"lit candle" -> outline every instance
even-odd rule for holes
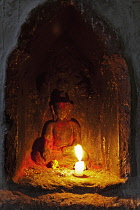
[[[75,174],[74,172],[75,176],[83,176],[84,165],[84,161],[79,161],[75,163]]]
[[[85,168],[84,163],[84,161],[81,161],[83,156],[83,151],[82,146],[78,144],[79,145],[77,145],[74,147],[75,151],[78,161],[78,162],[75,163],[75,170],[74,175],[77,176],[83,176],[84,166]]]

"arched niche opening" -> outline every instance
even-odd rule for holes
[[[49,104],[51,94],[56,87],[57,81],[61,79],[67,81],[68,87],[67,91],[70,99],[74,102],[72,117],[79,122],[81,129],[81,140],[84,148],[90,157],[91,163],[90,170],[105,170],[120,177],[127,176],[130,172],[129,142],[130,132],[130,86],[128,70],[118,38],[108,25],[95,14],[93,14],[92,24],[86,21],[86,19],[76,6],[69,3],[65,4],[56,3],[54,4],[47,3],[42,6],[38,7],[32,11],[27,22],[23,25],[19,39],[17,48],[13,51],[9,59],[7,71],[6,90],[5,101],[6,99],[6,109],[5,107],[6,118],[9,128],[5,141],[6,154],[5,165],[6,170],[9,176],[16,178],[22,175],[25,170],[36,165],[31,158],[32,149],[35,141],[40,138],[45,122],[52,119],[52,115]]]

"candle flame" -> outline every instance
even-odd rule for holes
[[[83,150],[81,145],[79,144],[77,144],[74,148],[76,156],[79,161],[81,161],[83,156]]]

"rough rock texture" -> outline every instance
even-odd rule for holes
[[[128,180],[126,179],[122,179],[106,171],[100,170],[101,169],[95,170],[85,170],[82,177],[79,177],[75,176],[75,171],[70,169],[62,168],[54,169],[50,169],[42,168],[38,166],[39,167],[33,167],[29,169],[26,169],[23,176],[19,177],[20,178],[16,181],[19,185],[23,186],[23,188],[27,189],[30,187],[38,189],[45,189],[49,191],[47,192],[51,191],[58,192],[62,190],[71,192],[76,193],[83,192],[92,193],[97,192],[109,186],[118,185],[116,184],[124,183]]]
[[[134,208],[139,206],[139,200],[132,196],[128,195],[126,196],[123,190],[125,187],[125,182],[128,181],[124,179],[120,179],[116,176],[112,175],[108,172],[100,170],[96,170],[92,171],[88,170],[84,171],[83,177],[76,177],[74,174],[74,170],[69,170],[64,168],[58,169],[44,169],[38,166],[38,168],[33,168],[26,170],[24,176],[19,180],[17,184],[13,183],[9,180],[9,190],[0,190],[0,205],[1,209],[40,209],[79,209],[104,209],[108,208],[115,209],[119,208],[123,209]]]
[[[88,19],[92,20],[94,10],[114,28],[121,40],[123,45],[124,55],[127,61],[129,67],[129,71],[131,82],[132,94],[131,131],[131,141],[135,144],[132,144],[132,152],[135,157],[136,155],[137,166],[134,162],[133,166],[136,168],[137,167],[137,179],[131,179],[125,191],[126,194],[136,195],[140,195],[140,183],[139,179],[140,175],[140,152],[139,154],[140,146],[140,98],[139,94],[140,90],[140,68],[139,70],[140,62],[140,33],[139,29],[140,17],[140,0],[135,0],[129,1],[125,0],[119,1],[115,0],[113,1],[105,0],[95,1],[97,0],[88,1],[84,1],[80,0],[82,1],[78,1],[79,7],[83,13],[84,11]],[[5,81],[6,65],[6,61],[8,56],[12,51],[15,47],[17,42],[17,38],[22,24],[27,17],[30,11],[40,3],[45,2],[40,0],[36,1],[22,0],[17,1],[11,0],[0,1],[1,18],[0,27],[1,28],[0,33],[1,44],[0,48],[2,52],[0,60],[1,69],[0,74],[0,183],[2,187],[6,186],[4,182],[5,180],[4,169],[4,133],[7,128],[4,122],[4,89]]]
[[[83,147],[87,152],[93,165],[98,165],[103,167],[118,175],[127,176],[130,170],[129,155],[128,147],[129,143],[130,94],[130,86],[129,81],[128,68],[122,54],[122,49],[117,37],[110,27],[106,24],[94,13],[93,25],[97,24],[92,28],[91,23],[86,20],[75,5],[58,3],[46,3],[32,11],[29,19],[22,27],[17,47],[10,56],[8,62],[6,82],[5,101],[5,107],[6,121],[9,126],[9,130],[5,141],[6,153],[6,169],[11,177],[20,168],[23,162],[29,162],[29,156],[36,138],[39,146],[39,141],[41,145],[40,135],[44,123],[47,125],[52,119],[49,104],[50,96],[54,91],[57,86],[58,81],[66,81],[68,87],[66,91],[70,98],[74,103],[71,117],[79,122],[81,129],[81,139]],[[100,27],[101,23],[104,29]],[[53,128],[53,134],[55,133]]]
[[[128,198],[124,198],[126,197],[120,196],[120,197],[116,194],[113,196],[108,197],[101,194],[96,194],[98,193],[92,194],[89,193],[85,194],[77,194],[62,192],[63,193],[45,194],[43,193],[39,195],[32,196],[30,197],[26,192],[22,193],[18,191],[15,190],[11,192],[12,191],[6,190],[1,190],[0,193],[1,194],[0,201],[0,208],[3,210],[10,210],[14,209],[18,210],[22,209],[27,210],[32,209],[36,210],[49,209],[82,209],[86,210],[91,209],[123,209],[125,210],[130,209],[139,208],[140,204],[139,200],[136,201],[134,197]]]
[[[4,145],[4,141],[3,143],[5,129],[6,130],[7,129],[5,124],[4,123],[4,112],[3,114],[4,108],[4,95],[5,77],[6,71],[5,71],[7,64],[6,65],[7,58],[9,54],[15,47],[17,43],[17,40],[20,29],[21,26],[27,17],[30,11],[40,3],[45,2],[43,1],[33,1],[35,2],[27,1],[13,1],[7,0],[9,1],[2,1],[0,2],[1,18],[0,26],[1,30],[0,34],[1,38],[0,48],[2,53],[0,55],[0,63],[1,67],[0,76],[0,124],[0,145],[1,143],[0,149],[1,153],[0,160],[0,171],[1,171],[0,175],[1,185],[3,186],[5,185],[4,172],[3,167],[4,169],[4,149],[3,151]]]

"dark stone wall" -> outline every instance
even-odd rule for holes
[[[130,173],[130,159],[128,150],[129,146],[129,128],[130,106],[130,88],[128,70],[126,63],[123,57],[122,48],[120,43],[116,35],[108,24],[103,21],[99,16],[93,13],[92,23],[80,11],[78,4],[64,3],[57,2],[52,4],[50,2],[38,7],[32,11],[28,20],[23,26],[18,41],[18,45],[9,58],[7,72],[5,101],[6,99],[6,121],[9,127],[5,142],[6,154],[6,170],[11,177],[22,168],[30,164],[29,157],[32,150],[32,146],[35,140],[40,137],[44,123],[52,118],[51,112],[49,106],[50,94],[56,87],[57,80],[61,78],[67,80],[69,85],[68,91],[70,99],[75,103],[72,117],[76,119],[80,124],[82,133],[81,134],[84,147],[88,150],[90,149],[92,159],[95,165],[101,165],[115,174],[125,176]],[[91,25],[94,25],[93,29]]]

